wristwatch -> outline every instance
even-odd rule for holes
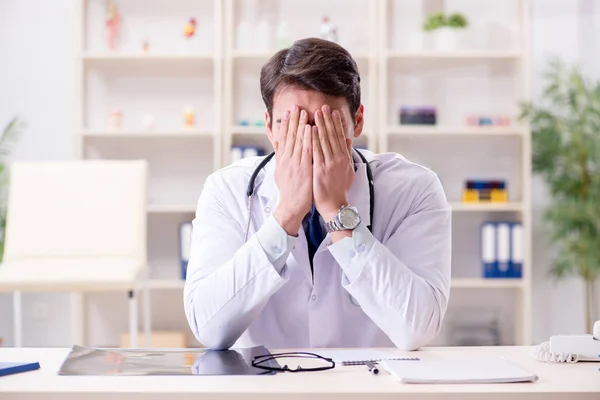
[[[327,232],[330,233],[335,231],[346,230],[353,230],[360,224],[361,220],[360,216],[356,207],[346,206],[342,206],[335,217],[330,221],[325,224]]]

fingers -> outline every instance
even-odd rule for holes
[[[352,147],[353,143],[352,139],[346,138],[346,142],[345,145],[347,149],[349,158],[352,160]]]
[[[278,140],[275,141],[274,146],[276,154],[279,154],[279,148],[283,151],[286,147],[287,135],[290,118],[290,112],[286,110],[283,114],[281,122],[277,125],[278,133]]]
[[[304,124],[303,125],[301,121],[296,137],[296,141],[293,152],[292,158],[298,163],[300,163],[302,159],[303,149],[303,145],[305,133],[307,128],[310,130],[310,125]]]
[[[342,153],[347,156],[350,153],[348,153],[346,140],[344,128],[340,113],[337,109],[332,112],[332,117],[333,123],[335,127],[336,137],[338,142],[339,148]]]
[[[287,132],[282,131],[282,133],[286,134],[286,142],[284,150],[285,154],[290,157],[293,155],[293,151],[295,144],[298,126],[299,121],[300,117],[300,111],[298,106],[295,106],[290,115],[289,124],[287,128]]]
[[[302,144],[305,130],[307,125],[308,119],[308,115],[305,110],[301,110],[296,135],[296,142],[293,151],[292,157],[296,159],[299,163],[302,156],[302,148],[303,150]]]
[[[301,164],[307,167],[312,167],[312,163],[313,159],[312,150],[313,145],[312,140],[312,131],[316,128],[309,125],[305,125],[305,129],[303,133]]]
[[[336,128],[333,121],[332,117],[332,113],[330,108],[327,104],[322,107],[323,113],[323,117],[327,131],[327,135],[328,143],[330,147],[332,154],[337,154],[340,150],[340,144],[337,135]]]
[[[322,160],[326,163],[331,163],[332,159],[332,152],[331,148],[329,144],[327,127],[326,127],[324,119],[324,114],[322,110],[316,110],[315,113],[315,122],[318,130],[317,139],[319,143],[319,149],[321,153]]]
[[[314,161],[315,166],[323,163],[324,161],[323,155],[319,138],[319,131],[317,126],[312,126],[312,154]]]

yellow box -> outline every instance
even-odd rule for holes
[[[465,189],[463,192],[463,202],[468,203],[474,203],[479,202],[479,194],[477,190],[471,189]]]
[[[188,348],[188,336],[186,332],[182,331],[152,331],[150,339],[150,348]],[[130,337],[128,332],[121,335],[121,341],[120,348],[130,348]],[[138,340],[137,344],[139,348],[147,348],[145,340],[145,334],[141,331],[138,335]]]

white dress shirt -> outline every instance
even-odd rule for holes
[[[272,215],[278,203],[278,191],[274,179],[275,158],[270,161],[256,179],[250,219],[250,236],[245,244],[244,238],[249,216],[246,191],[250,177],[262,158],[256,157],[241,160],[209,176],[199,199],[193,226],[192,243],[184,294],[185,312],[192,331],[203,346],[218,349],[264,345],[270,348],[379,347],[395,346],[411,350],[427,344],[439,333],[449,298],[451,264],[451,211],[437,175],[425,167],[412,163],[395,153],[377,154],[362,150],[372,170],[375,196],[374,215],[370,215],[370,197],[365,163],[356,162],[356,175],[349,193],[350,205],[357,207],[362,221],[349,237],[332,244],[328,233],[313,257],[314,275],[311,270],[305,233],[301,225],[297,236],[288,236]],[[372,233],[366,228],[372,222]]]

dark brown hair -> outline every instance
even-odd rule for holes
[[[291,86],[306,90],[314,90],[332,96],[346,98],[353,119],[361,103],[360,77],[357,64],[348,51],[339,45],[333,42],[316,38],[308,38],[296,41],[290,48],[280,50],[262,67],[260,80],[261,94],[272,122],[273,100],[278,90],[286,86]]]

